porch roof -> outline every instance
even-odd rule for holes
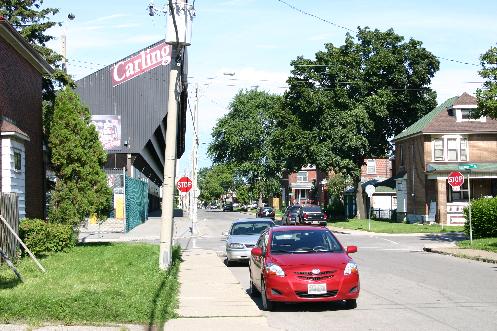
[[[427,164],[426,171],[428,173],[435,173],[444,172],[444,173],[452,171],[466,171],[459,168],[460,165],[471,163],[466,161],[465,163],[440,163],[442,164],[435,163],[431,163]],[[476,168],[470,170],[473,172],[497,172],[497,163],[472,163],[470,164],[475,164]]]

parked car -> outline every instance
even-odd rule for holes
[[[274,220],[275,216],[275,210],[271,207],[261,207],[258,209],[257,216],[257,217],[262,218],[266,217]]]
[[[272,310],[276,302],[316,302],[343,301],[348,309],[356,308],[360,290],[358,266],[348,254],[357,252],[357,246],[349,246],[345,249],[327,227],[295,226],[270,227],[262,233],[256,245],[251,251],[251,256],[249,261],[250,283],[250,294],[262,296],[262,305],[264,310]]]
[[[211,209],[219,209],[219,206],[217,204],[213,203],[208,207]]]
[[[250,219],[240,219],[233,222],[229,231],[227,234],[226,247],[227,261],[227,265],[230,265],[232,261],[246,261],[249,259],[251,250],[255,245],[260,236],[261,233],[269,227],[276,226],[272,220],[252,218]]]
[[[320,206],[316,205],[303,205],[299,207],[298,216],[298,222],[301,224],[316,224],[320,225],[326,222],[328,216],[323,211]]]
[[[298,212],[300,208],[300,205],[292,205],[287,207],[282,217],[282,225],[291,225],[291,224],[295,225],[297,224],[298,216]]]
[[[233,204],[225,204],[223,207],[223,211],[228,211],[232,212],[233,210]]]

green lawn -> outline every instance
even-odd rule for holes
[[[477,239],[473,240],[473,245],[471,245],[469,240],[462,241],[457,243],[458,246],[462,248],[467,248],[497,252],[497,238],[485,238],[483,239]]]
[[[414,224],[396,223],[385,221],[381,221],[371,220],[371,232],[382,233],[428,233],[451,232],[463,232],[463,226],[449,226],[451,227],[444,226],[443,231],[441,225],[424,225]],[[347,229],[368,231],[368,219],[350,219],[345,221],[329,221],[327,225]]]
[[[68,252],[53,254],[40,261],[48,272],[44,274],[37,269],[33,261],[24,257],[17,266],[25,282],[20,283],[9,268],[4,263],[0,268],[0,323],[27,323],[33,325],[61,323],[66,325],[78,324],[135,323],[161,328],[166,320],[175,317],[179,284],[177,278],[180,259],[180,249],[174,249],[174,265],[166,272],[160,271],[158,266],[159,254],[159,246],[144,244],[89,244],[76,247]]]

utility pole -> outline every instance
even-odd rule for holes
[[[181,64],[171,63],[171,67],[169,80],[168,97],[167,125],[166,136],[165,156],[164,171],[164,179],[162,189],[162,206],[161,221],[160,244],[160,259],[159,263],[162,270],[168,269],[172,261],[172,240],[174,225],[173,219],[174,203],[174,198],[176,158],[176,148],[178,108],[179,94],[177,90],[178,72]]]
[[[169,1],[168,6],[169,7],[167,24],[166,43],[173,45],[173,60],[170,65],[171,66],[169,79],[168,94],[167,117],[167,127],[165,141],[164,179],[162,189],[163,196],[161,220],[159,265],[160,269],[165,270],[172,264],[172,249],[174,225],[174,219],[173,215],[174,207],[174,196],[176,165],[178,114],[178,105],[183,83],[180,71],[183,65],[182,52],[182,48],[190,44],[191,34],[191,24],[194,13],[193,6],[183,0]],[[154,11],[149,6],[151,16]]]
[[[199,141],[198,137],[199,133],[198,125],[199,127],[198,114],[198,84],[196,84],[195,89],[195,104],[194,113],[193,120],[194,118],[193,150],[193,179],[192,177],[193,185],[192,189],[193,193],[192,218],[191,232],[192,236],[196,234],[197,217],[198,217],[197,210],[198,212],[198,149]]]

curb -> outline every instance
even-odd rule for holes
[[[453,256],[455,257],[473,260],[483,262],[495,264],[497,264],[497,260],[495,259],[482,257],[477,255],[476,256],[464,254],[463,253],[451,252],[446,251],[434,248],[427,247],[423,247],[423,251],[433,253],[435,253],[443,255]]]

